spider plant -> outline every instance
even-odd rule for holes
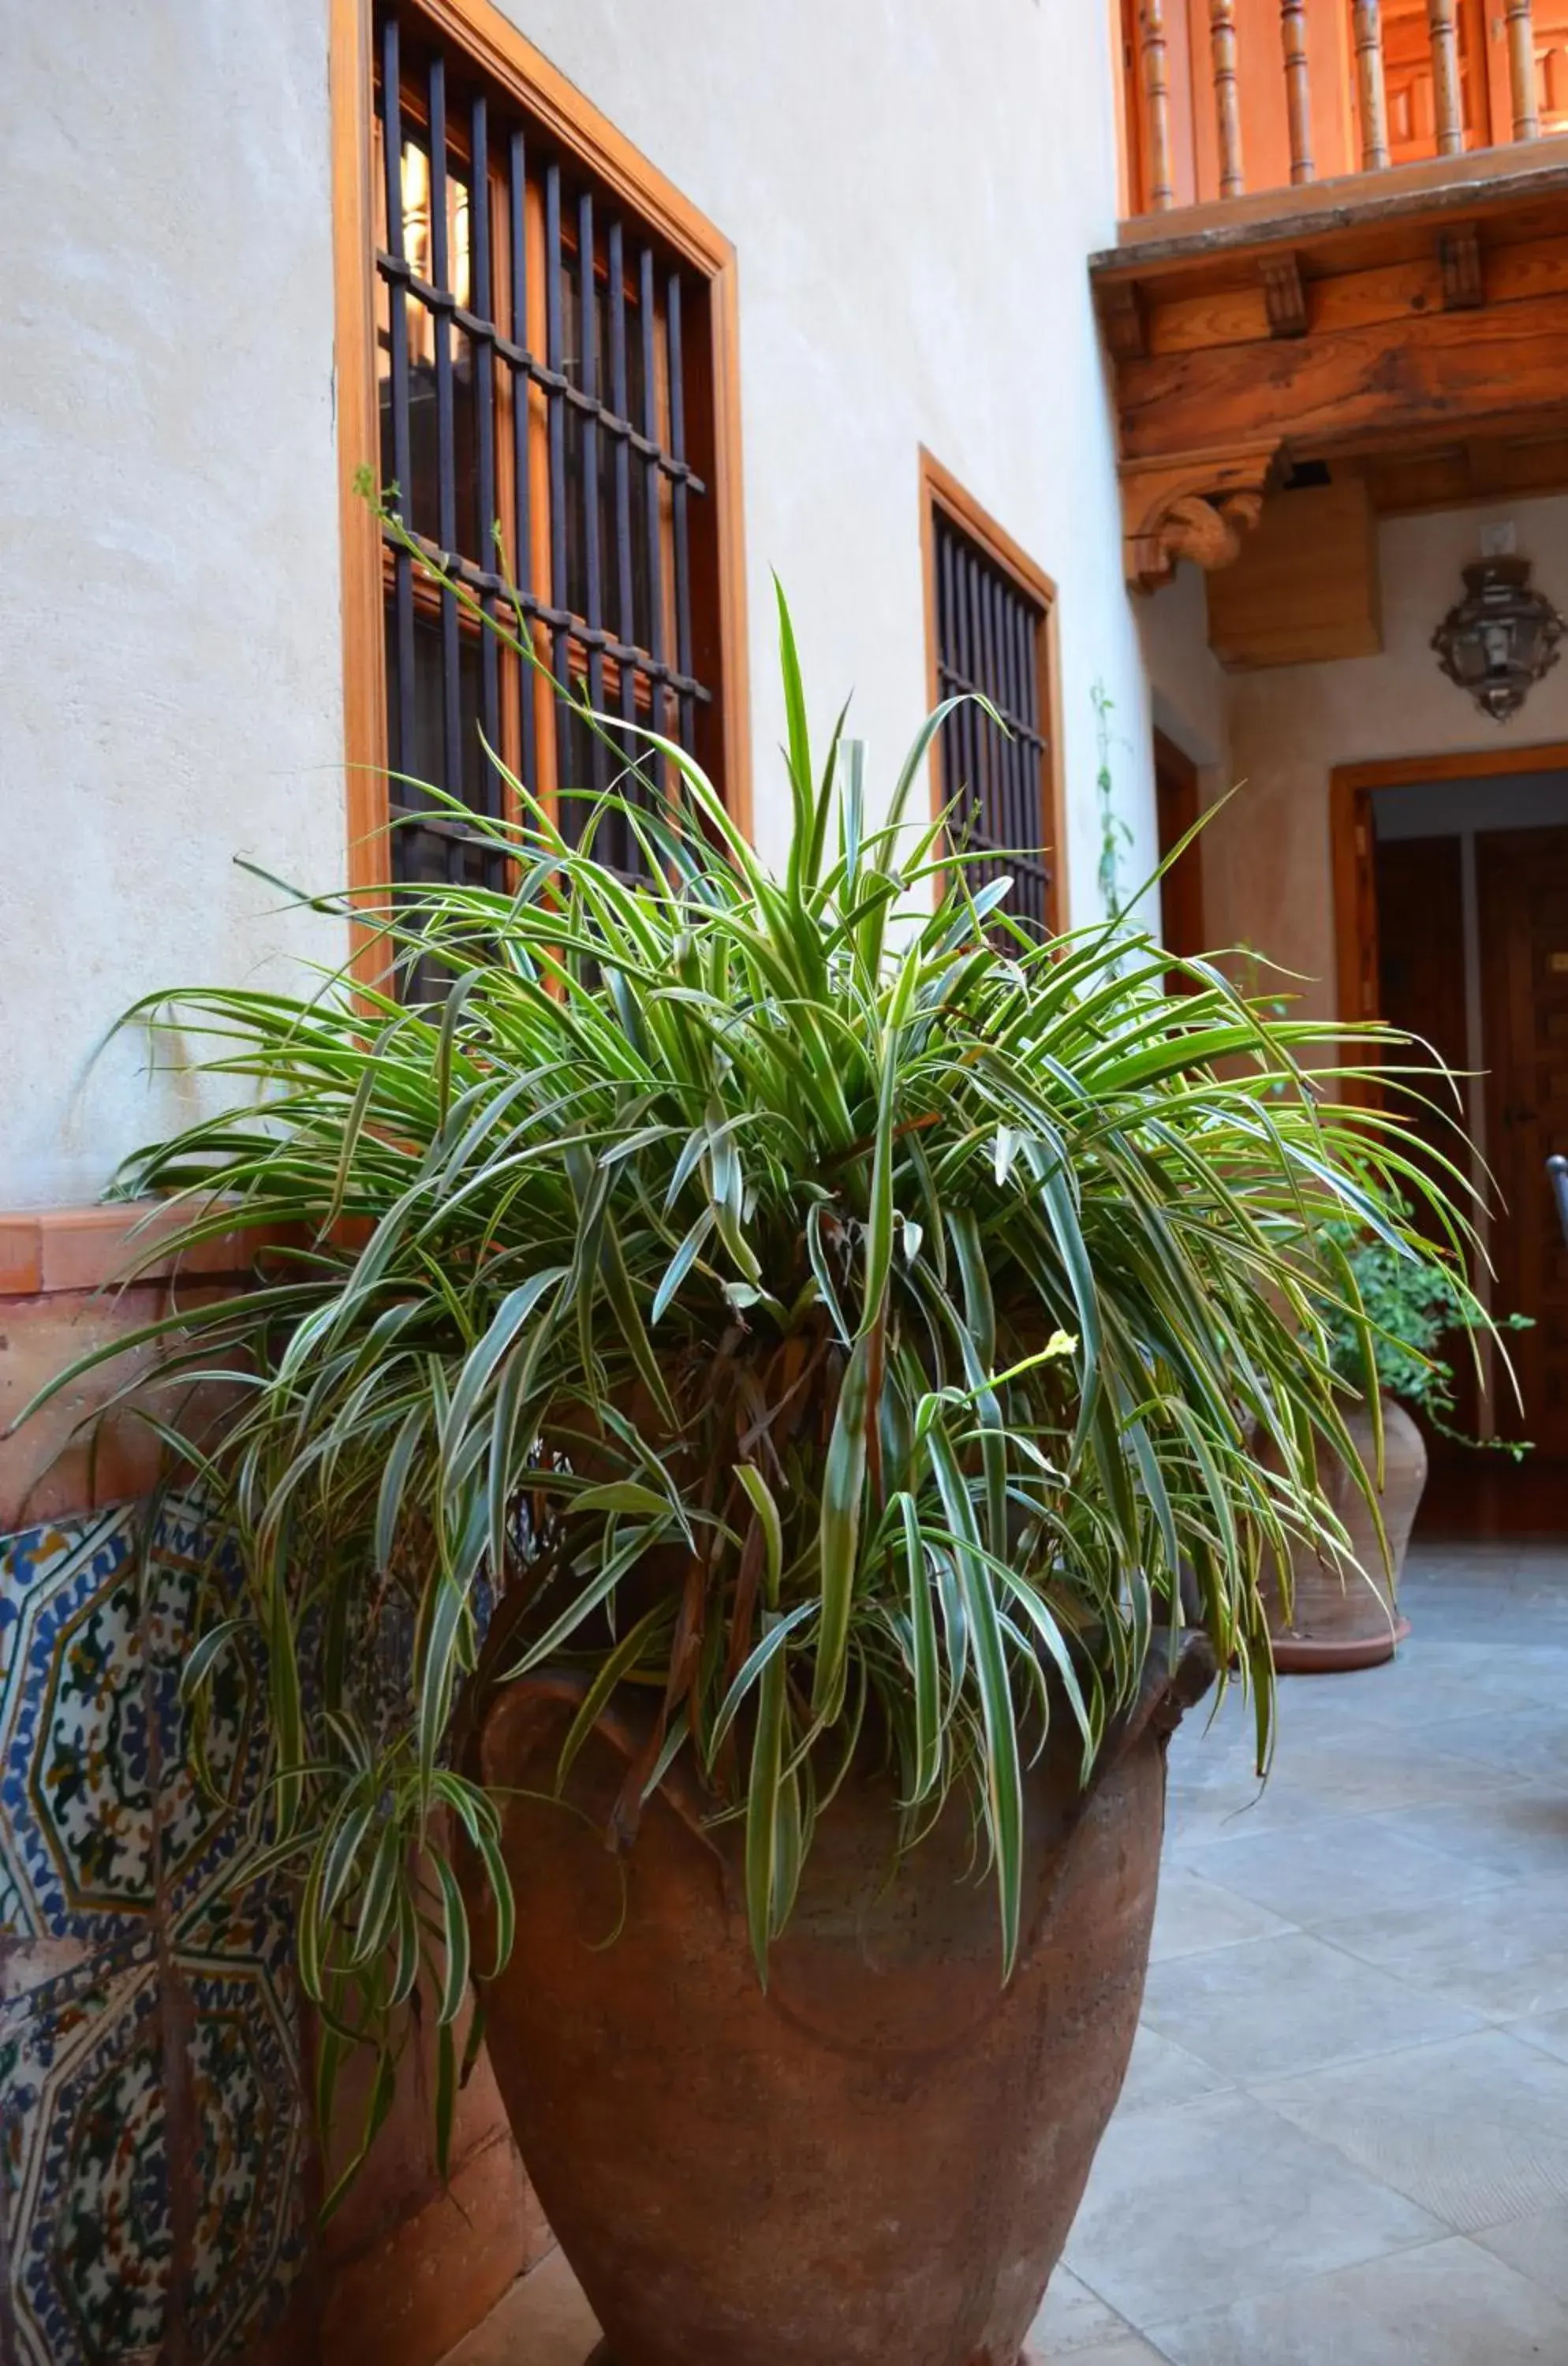
[[[324,2016],[326,2080],[355,2035],[389,2046],[397,2009],[434,1977],[447,2120],[470,1937],[451,1848],[463,1834],[493,1888],[502,1953],[512,1910],[496,1803],[467,1773],[461,1729],[492,1686],[562,1663],[587,1682],[559,1775],[617,1686],[646,1688],[653,1735],[617,1806],[614,1840],[631,1846],[643,1804],[679,1755],[742,1834],[750,1927],[761,1977],[832,1792],[858,1751],[886,1753],[903,1806],[889,1847],[912,1847],[954,1792],[972,1802],[995,1888],[1004,1967],[1018,1947],[1025,1764],[1066,1719],[1086,1776],[1154,1651],[1176,1653],[1183,1599],[1255,1696],[1261,1763],[1273,1699],[1259,1569],[1298,1536],[1338,1533],[1316,1487],[1319,1447],[1353,1458],[1328,1346],[1328,1301],[1365,1329],[1344,1256],[1326,1285],[1318,1239],[1337,1218],[1426,1260],[1408,1205],[1432,1194],[1393,1119],[1345,1105],[1360,1069],[1321,1067],[1317,1026],[1263,1008],[1200,960],[1169,997],[1170,955],[1125,919],[1043,942],[1010,916],[1004,878],[978,886],[922,808],[933,715],[877,810],[858,747],[839,734],[817,763],[787,614],[782,615],[792,845],[782,876],[764,867],[692,758],[644,733],[641,771],[581,807],[571,828],[512,778],[513,821],[463,820],[502,857],[506,884],[400,890],[386,943],[445,986],[426,1003],[323,973],[299,996],[197,988],[137,1006],[218,1110],[128,1159],[117,1188],[180,1203],[184,1249],[241,1224],[269,1242],[265,1281],[244,1297],[180,1308],[161,1328],[171,1371],[234,1392],[216,1436],[184,1440],[244,1572],[239,1597],[214,1580],[185,1678],[195,1726],[220,1668],[254,1685],[270,1730],[271,1782],[254,1814],[271,1862],[297,1860],[301,1975]],[[635,880],[594,851],[611,820],[639,850]]]

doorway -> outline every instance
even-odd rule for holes
[[[1333,798],[1340,1008],[1420,1037],[1461,1080],[1458,1117],[1478,1185],[1490,1180],[1491,1214],[1481,1227],[1490,1270],[1479,1266],[1476,1285],[1496,1314],[1523,1313],[1533,1325],[1507,1341],[1523,1405],[1498,1368],[1483,1394],[1456,1358],[1462,1378],[1455,1425],[1467,1435],[1531,1441],[1532,1450],[1520,1465],[1500,1452],[1476,1454],[1433,1436],[1433,1479],[1423,1519],[1468,1532],[1563,1527],[1568,1515],[1568,1259],[1544,1166],[1549,1153],[1568,1150],[1568,748],[1555,747],[1347,769],[1335,775]],[[1453,1153],[1461,1137],[1434,1113],[1416,1127],[1427,1147]]]
[[[1157,727],[1153,736],[1158,848],[1162,865],[1198,822],[1202,807],[1199,770],[1194,760]],[[1165,950],[1183,960],[1207,953],[1201,846],[1195,841],[1163,871],[1160,883],[1161,941]],[[1173,989],[1183,988],[1187,982],[1177,973],[1169,980]]]

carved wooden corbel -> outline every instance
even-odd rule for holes
[[[1178,562],[1186,558],[1207,570],[1228,565],[1238,555],[1243,535],[1256,524],[1282,447],[1276,441],[1224,455],[1193,454],[1168,462],[1123,464],[1121,476],[1126,576],[1131,587],[1148,592],[1169,580]]]
[[[1276,338],[1304,337],[1309,326],[1305,290],[1296,254],[1288,251],[1280,254],[1267,254],[1260,259],[1259,269],[1265,293],[1266,309],[1271,335]]]
[[[1479,232],[1474,223],[1464,223],[1442,234],[1438,244],[1442,275],[1445,310],[1478,309],[1486,299]]]

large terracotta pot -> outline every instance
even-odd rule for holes
[[[1301,1545],[1292,1558],[1293,1600],[1288,1618],[1279,1586],[1268,1583],[1275,1665],[1282,1673],[1341,1672],[1371,1666],[1389,1660],[1408,1627],[1400,1617],[1396,1602],[1407,1546],[1427,1473],[1427,1447],[1414,1420],[1397,1401],[1383,1399],[1384,1482],[1380,1500],[1392,1565],[1391,1578],[1367,1504],[1346,1464],[1336,1456],[1324,1470],[1325,1494],[1350,1534],[1351,1557],[1318,1556]],[[1346,1425],[1367,1471],[1375,1471],[1375,1448],[1371,1415],[1359,1408],[1348,1413]]]
[[[894,1790],[880,1774],[854,1773],[821,1822],[795,1913],[761,1988],[746,1932],[738,1826],[705,1831],[696,1794],[677,1779],[654,1797],[625,1867],[607,1854],[602,1834],[644,1731],[631,1713],[604,1716],[572,1771],[570,1810],[548,1800],[558,1747],[581,1691],[565,1679],[504,1690],[484,1721],[477,1756],[503,1808],[505,1855],[517,1891],[517,1940],[508,1970],[485,1994],[491,2056],[530,2176],[621,2366],[1013,2366],[1075,2214],[1097,2145],[1121,2088],[1140,2006],[1158,1870],[1168,1734],[1211,1681],[1212,1659],[1201,1639],[1188,1644],[1174,1677],[1153,1671],[1086,1796],[1078,1790],[1067,1720],[1028,1780],[1024,1938],[1016,1977],[1002,1986],[993,1887],[975,1861],[968,1812],[955,1800],[920,1848],[893,1875]]]

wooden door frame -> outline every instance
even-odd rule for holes
[[[1202,866],[1202,840],[1201,836],[1188,847],[1176,872],[1162,875],[1161,938],[1166,949],[1185,958],[1208,953]],[[1202,818],[1204,810],[1200,765],[1180,744],[1156,724],[1152,734],[1155,780],[1156,832],[1162,865],[1167,856],[1165,800],[1162,792],[1162,776],[1176,782],[1184,808],[1177,834],[1178,840]],[[1191,940],[1185,947],[1173,944],[1172,911],[1165,892],[1168,884],[1180,888],[1173,906],[1183,912],[1187,925],[1181,932]]]
[[[1380,1009],[1367,1007],[1366,986],[1370,980],[1372,1002],[1377,1000],[1375,886],[1369,913],[1364,880],[1371,844],[1371,796],[1377,788],[1428,788],[1451,780],[1479,780],[1568,770],[1568,740],[1339,765],[1330,772],[1330,828],[1337,1013],[1341,1022],[1380,1017]]]

